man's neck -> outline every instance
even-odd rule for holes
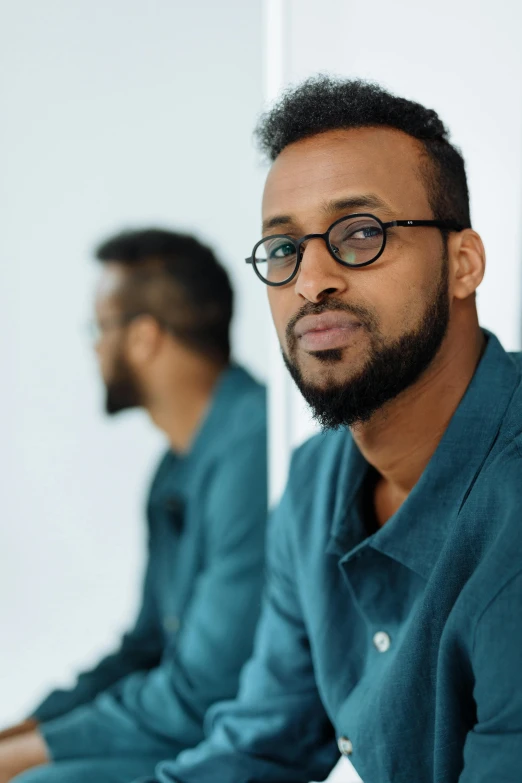
[[[182,378],[178,376],[163,381],[161,390],[153,395],[146,407],[149,414],[155,425],[165,433],[173,450],[177,453],[185,453],[189,451],[210,405],[213,396],[216,383],[224,368],[213,364],[207,364]]]
[[[465,334],[455,329],[448,336],[432,365],[419,381],[380,411],[367,423],[353,427],[352,433],[359,449],[369,464],[375,468],[379,475],[375,491],[375,510],[381,526],[400,507],[419,479],[436,449],[473,376],[485,345],[485,339],[477,324]]]

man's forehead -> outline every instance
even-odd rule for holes
[[[119,292],[126,278],[127,273],[123,265],[117,262],[108,261],[102,266],[100,274],[97,281],[96,292],[97,299],[107,301],[114,298]]]
[[[282,212],[325,204],[360,194],[372,193],[392,207],[407,208],[412,200],[428,207],[424,181],[420,174],[420,167],[424,160],[424,151],[419,141],[393,128],[371,128],[330,131],[298,141],[284,149],[272,165],[266,181],[263,199],[263,217],[265,221]]]

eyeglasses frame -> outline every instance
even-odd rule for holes
[[[87,324],[87,329],[90,337],[93,342],[98,342],[107,331],[126,327],[136,319],[144,315],[149,314],[144,311],[138,311],[140,312],[129,313],[125,313],[105,319],[102,324],[95,319],[90,320]]]
[[[387,240],[387,229],[394,227],[433,227],[442,230],[460,232],[465,228],[456,221],[448,220],[397,220],[384,222],[371,213],[354,213],[342,217],[333,222],[324,233],[306,234],[297,241],[285,234],[277,234],[264,237],[255,244],[251,256],[245,259],[246,263],[252,265],[255,273],[261,281],[267,285],[275,287],[286,285],[295,278],[299,270],[304,252],[300,248],[304,242],[316,238],[323,239],[330,254],[337,263],[348,268],[355,269],[365,267],[375,262],[384,252]],[[376,221],[383,230],[383,244],[378,254],[368,261],[355,265],[344,262],[336,256],[330,243],[330,233],[338,224],[351,218],[359,218],[367,217]],[[288,239],[296,246],[296,262],[294,270],[289,278],[280,282],[271,282],[265,279],[258,270],[255,261],[255,255],[257,248],[269,238],[273,239],[284,238]]]

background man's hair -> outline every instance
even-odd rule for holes
[[[230,326],[233,310],[233,293],[227,273],[211,249],[192,236],[157,228],[147,228],[139,230],[125,231],[104,241],[96,250],[96,257],[102,262],[116,261],[126,266],[131,273],[119,293],[120,302],[125,313],[129,315],[147,313],[154,317],[161,325],[189,347],[213,361],[226,363],[230,357]]]
[[[311,78],[285,92],[273,108],[262,116],[254,133],[260,149],[272,161],[289,145],[302,139],[332,130],[383,126],[400,130],[418,140],[423,145],[427,160],[422,172],[426,185],[430,205],[436,219],[456,220],[464,227],[471,227],[468,189],[464,162],[459,150],[450,143],[448,131],[435,111],[409,100],[395,96],[376,84],[359,80],[350,80],[321,75]]]

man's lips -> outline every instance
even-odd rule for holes
[[[306,316],[300,319],[296,325],[294,332],[300,346],[306,351],[318,351],[345,347],[350,341],[357,330],[361,327],[361,323],[352,315],[339,311],[331,311],[316,315]]]

